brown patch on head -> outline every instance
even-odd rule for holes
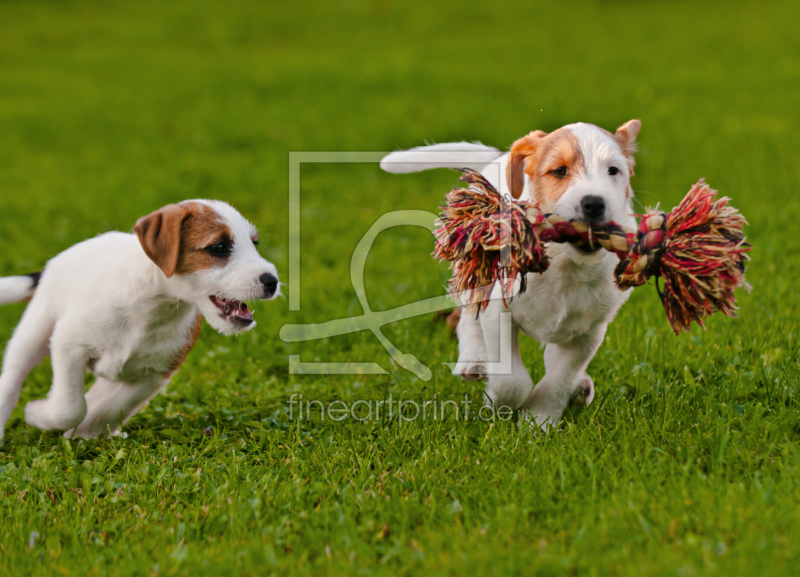
[[[227,258],[215,256],[208,251],[208,247],[221,243],[232,245],[233,240],[231,230],[221,219],[214,209],[202,203],[189,202],[179,205],[187,208],[189,215],[183,224],[180,243],[180,251],[175,273],[180,274],[187,274],[218,266],[225,266]]]
[[[514,142],[511,148],[506,173],[508,185],[513,198],[518,199],[523,191],[524,185],[524,174],[527,170],[542,140],[548,135],[540,130],[536,130],[521,138]]]
[[[176,274],[187,274],[215,266],[224,266],[226,259],[215,256],[205,249],[219,242],[232,243],[231,231],[212,208],[199,202],[187,202],[168,205],[138,220],[133,228],[145,253],[164,273],[168,278]]]
[[[194,324],[193,324],[184,344],[179,350],[163,377],[167,379],[176,372],[194,347],[200,335],[202,327],[202,314],[198,312]]]
[[[182,205],[170,204],[138,220],[134,226],[134,230],[146,255],[160,268],[169,279],[175,272],[178,262],[181,240],[181,231],[184,221],[188,216],[188,211]]]
[[[634,163],[635,165],[634,154],[636,151],[636,138],[641,128],[641,120],[634,119],[627,122],[618,128],[616,132],[613,136],[627,160],[630,176],[634,176]]]
[[[519,198],[524,186],[524,174],[528,175],[533,185],[533,200],[541,203],[543,207],[553,206],[566,191],[572,181],[583,169],[583,158],[577,138],[568,128],[561,128],[549,134],[538,131],[533,132],[515,142],[511,149],[507,171],[509,187],[514,198]]]

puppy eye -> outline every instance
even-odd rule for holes
[[[254,240],[252,241],[254,246],[258,246],[259,244],[259,240]]]
[[[567,168],[566,166],[562,166],[550,171],[550,174],[557,177],[558,178],[562,178],[566,176],[567,174]]]
[[[226,257],[230,255],[231,249],[231,244],[228,242],[222,241],[209,246],[205,249],[212,255],[218,257]]]
[[[620,170],[616,167],[613,166],[608,169],[608,174],[612,176],[619,174]]]

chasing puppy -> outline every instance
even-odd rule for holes
[[[552,263],[544,274],[527,274],[527,291],[513,298],[508,308],[512,326],[501,331],[504,309],[497,287],[488,308],[478,316],[462,314],[458,323],[459,358],[453,374],[468,380],[488,380],[485,393],[490,404],[524,410],[528,418],[544,429],[556,425],[569,401],[574,397],[588,405],[594,397],[594,382],[585,372],[604,337],[607,327],[630,293],[614,287],[613,270],[619,258],[604,249],[581,250],[568,244],[548,244],[547,251]],[[631,120],[612,133],[589,123],[570,124],[548,134],[539,129],[516,141],[508,153],[477,143],[463,142],[431,145],[391,153],[382,160],[381,167],[389,173],[407,173],[436,168],[472,168],[482,173],[499,191],[514,198],[538,202],[543,211],[599,225],[612,221],[634,229],[636,225],[631,205],[633,194],[629,179],[633,176],[635,141],[641,127],[640,120]],[[518,331],[546,345],[544,356],[546,373],[535,387],[520,355]],[[501,345],[511,348],[511,371],[491,367],[501,359]],[[505,341],[510,330],[510,342]]]
[[[233,207],[221,201],[192,200],[166,206],[138,220],[132,234],[111,232],[77,244],[50,260],[41,275],[0,278],[0,305],[31,299],[6,349],[0,381],[0,443],[6,423],[19,398],[21,387],[29,371],[49,353],[52,359],[53,381],[46,399],[30,401],[24,409],[27,424],[46,430],[64,430],[67,436],[93,438],[109,431],[116,435],[122,425],[166,384],[192,349],[200,333],[203,318],[221,334],[234,335],[250,330],[256,322],[244,301],[275,298],[280,292],[276,268],[257,253],[258,231]],[[86,370],[97,376],[94,385],[84,394]]]

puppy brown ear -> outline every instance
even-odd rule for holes
[[[540,130],[536,130],[521,138],[514,142],[510,150],[509,160],[507,166],[506,176],[509,189],[513,198],[518,199],[522,193],[524,186],[524,181],[525,167],[530,158],[535,152],[540,142],[547,134]]]
[[[134,230],[145,253],[164,273],[169,278],[175,273],[179,256],[181,240],[181,230],[184,222],[189,215],[188,209],[172,203],[138,220],[134,226]]]
[[[614,136],[623,153],[628,161],[629,170],[632,177],[634,173],[633,168],[635,163],[634,154],[636,151],[636,138],[641,128],[641,120],[634,119],[627,122],[618,128]]]

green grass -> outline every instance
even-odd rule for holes
[[[24,426],[21,406],[47,392],[51,376],[47,361],[30,374],[0,450],[0,574],[124,575],[273,574],[765,575],[794,574],[800,559],[800,414],[798,410],[798,214],[800,49],[797,3],[589,2],[497,7],[488,2],[409,3],[388,0],[299,3],[211,2],[35,2],[0,1],[0,275],[31,272],[67,246],[106,230],[129,230],[138,217],[169,202],[202,196],[231,201],[262,230],[262,251],[288,280],[288,151],[374,151],[463,138],[505,147],[528,131],[584,120],[612,129],[630,118],[643,119],[635,187],[640,203],[670,207],[703,175],[750,219],[752,294],[740,293],[741,319],[712,318],[705,330],[674,338],[651,286],[639,289],[624,307],[590,367],[599,397],[587,411],[567,415],[560,433],[536,437],[507,423],[444,421],[302,422],[290,419],[288,401],[294,392],[318,400],[439,399],[481,399],[481,387],[449,377],[442,362],[454,360],[457,346],[442,325],[425,316],[385,327],[389,339],[433,368],[428,383],[397,367],[370,332],[301,344],[284,344],[277,335],[284,324],[324,321],[361,313],[349,276],[350,255],[361,237],[382,213],[398,209],[434,210],[456,177],[447,171],[395,177],[366,164],[304,166],[302,185],[302,308],[291,313],[285,300],[257,306],[258,328],[237,339],[224,338],[205,327],[197,347],[165,392],[132,419],[125,438],[77,443]],[[380,236],[367,263],[366,286],[372,309],[381,310],[441,294],[447,271],[429,259],[433,238],[421,228],[396,228]],[[290,353],[309,361],[373,361],[393,370],[392,377],[289,376]],[[0,344],[5,344],[22,312],[22,305],[0,308]],[[522,352],[536,381],[544,371],[538,344],[525,340]]]

